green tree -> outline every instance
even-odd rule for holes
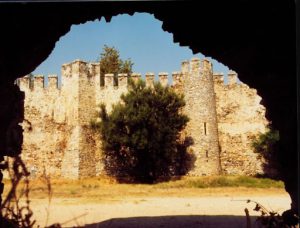
[[[263,157],[265,162],[264,167],[264,171],[266,175],[273,178],[277,178],[279,168],[278,153],[278,146],[277,144],[280,138],[278,130],[274,130],[270,125],[268,129],[265,133],[260,134],[252,143],[252,147],[254,148],[254,152],[258,153],[259,157]]]
[[[180,133],[186,125],[188,121],[188,117],[180,112],[185,104],[183,96],[177,95],[170,87],[162,87],[159,83],[155,83],[153,88],[146,87],[142,79],[135,83],[131,79],[129,82],[129,93],[121,95],[121,100],[118,104],[114,105],[110,114],[107,113],[105,105],[101,105],[100,117],[101,121],[98,126],[103,140],[104,161],[106,172],[120,180],[124,180],[145,183],[152,183],[161,180],[169,179],[172,175],[176,174],[176,169],[183,166],[177,162],[183,162],[182,159],[189,157],[181,149],[182,145],[179,139]]]
[[[114,74],[114,77],[115,85],[117,85],[117,74],[120,73],[126,73],[130,76],[132,72],[133,61],[132,63],[131,59],[123,60],[120,57],[119,51],[114,47],[110,47],[106,45],[105,44],[98,60],[100,63],[100,71],[101,83],[103,86],[104,82],[104,75],[108,73],[110,73]]]

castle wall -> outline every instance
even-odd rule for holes
[[[119,80],[119,86],[114,86],[113,81],[113,74],[106,74],[104,79],[105,83],[103,87],[99,87],[100,91],[97,95],[96,99],[98,106],[101,102],[105,104],[108,112],[112,111],[112,105],[115,104],[120,101],[120,97],[122,94],[127,92],[127,84],[128,86],[127,79],[127,75],[125,74],[121,74]]]
[[[61,92],[57,87],[57,77],[52,75],[53,76],[48,77],[49,80],[47,88],[44,84],[44,78],[41,76],[37,76],[33,81],[31,89],[29,85],[30,78],[26,77],[19,79],[20,89],[25,92],[25,121],[23,122],[24,136],[22,156],[33,176],[40,175],[45,171],[55,176],[60,176],[60,172],[62,165],[63,156],[66,149],[66,143],[69,137],[70,128],[61,117],[61,110],[64,105],[63,99]]]
[[[234,72],[230,72],[228,76],[228,84],[224,85],[224,76],[221,74],[214,74],[214,86],[216,94],[216,102],[218,122],[218,128],[221,153],[221,163],[222,169],[225,174],[237,174],[252,175],[263,172],[262,167],[262,161],[257,158],[257,154],[254,153],[251,144],[253,140],[260,133],[265,133],[268,122],[265,117],[265,108],[260,104],[261,98],[257,94],[256,90],[248,87],[245,83],[237,83],[237,74]]]
[[[113,79],[114,75],[108,73],[104,77],[104,85],[100,87],[100,67],[98,63],[88,63],[78,60],[62,65],[62,87],[58,89],[57,76],[48,75],[48,84],[43,76],[36,76],[32,84],[27,76],[18,80],[21,90],[25,92],[25,120],[23,124],[24,132],[24,139],[22,155],[30,171],[36,176],[43,174],[43,167],[39,164],[45,164],[46,171],[54,177],[77,178],[101,175],[103,171],[101,144],[100,136],[91,130],[89,126],[91,121],[97,119],[97,108],[100,103],[105,103],[109,113],[114,103],[120,102],[120,96],[128,91],[128,82],[126,73],[118,75],[118,86],[114,86]],[[265,132],[267,121],[264,116],[266,110],[259,103],[261,98],[257,96],[256,91],[243,84],[236,84],[236,74],[232,73],[228,76],[228,85],[224,84],[222,75],[213,75],[211,63],[206,60],[193,59],[182,64],[182,72],[172,72],[173,86],[176,92],[185,94],[186,106],[183,111],[189,116],[190,120],[182,135],[189,137],[194,142],[189,149],[196,157],[194,168],[189,175],[210,175],[219,174],[221,170],[228,174],[247,174],[251,175],[261,171],[261,162],[256,159],[251,147],[251,140],[260,132]],[[153,86],[155,76],[152,72],[145,75],[146,81],[146,86]],[[164,87],[168,85],[168,73],[159,73],[159,80]],[[135,81],[141,78],[140,74],[134,73],[130,76]]]

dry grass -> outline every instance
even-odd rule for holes
[[[181,179],[167,182],[150,185],[146,184],[119,184],[115,181],[106,177],[90,178],[78,180],[51,179],[52,197],[55,198],[77,198],[86,201],[111,201],[111,202],[120,200],[124,197],[157,197],[172,196],[176,197],[185,196],[225,196],[235,194],[248,196],[254,193],[257,195],[274,194],[280,194],[284,193],[283,183],[279,181],[275,181],[268,179],[233,176],[221,176],[216,177],[185,177]],[[43,179],[30,180],[30,199],[44,199],[48,197],[48,187]],[[10,185],[9,181],[5,181],[5,188],[4,195],[8,193],[5,189],[9,189]]]

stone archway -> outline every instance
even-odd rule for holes
[[[242,81],[257,89],[259,94],[264,100],[264,104],[268,110],[267,117],[280,132],[281,138],[280,142],[282,167],[281,173],[287,191],[292,199],[292,210],[297,211],[298,206],[297,119],[297,92],[295,42],[295,4],[293,0],[287,1],[236,1],[226,2],[219,0],[202,3],[201,8],[195,7],[195,2],[101,2],[79,3],[24,3],[2,4],[0,10],[1,35],[0,40],[0,94],[0,104],[1,108],[0,123],[0,139],[1,157],[6,155],[13,156],[19,153],[22,143],[21,130],[18,124],[23,118],[23,95],[12,83],[18,77],[32,72],[34,68],[46,59],[51,52],[59,38],[68,32],[72,24],[77,24],[103,17],[109,21],[112,16],[122,13],[146,12],[154,14],[155,17],[163,22],[163,30],[173,33],[175,42],[179,42],[181,46],[189,46],[195,54],[200,51],[207,56],[210,56],[237,70]]]

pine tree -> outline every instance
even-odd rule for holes
[[[110,47],[106,45],[105,44],[102,52],[103,53],[101,53],[98,61],[100,62],[100,69],[101,85],[104,85],[104,75],[108,73],[114,74],[114,81],[116,86],[117,84],[117,77],[118,73],[127,73],[129,77],[132,73],[132,69],[133,63],[130,59],[124,60],[123,61],[120,57],[119,51],[114,47]]]
[[[178,150],[180,132],[186,125],[188,121],[188,117],[180,112],[185,104],[183,96],[179,96],[170,87],[162,87],[159,83],[155,83],[153,88],[147,87],[141,79],[136,83],[130,80],[129,85],[130,88],[128,93],[121,96],[121,101],[117,104],[113,106],[112,112],[108,114],[104,104],[101,105],[99,130],[102,137],[104,154],[104,162],[107,173],[120,179],[125,178],[132,181],[143,183],[152,183],[161,179],[167,179],[174,175],[177,164],[182,157],[182,151]]]

